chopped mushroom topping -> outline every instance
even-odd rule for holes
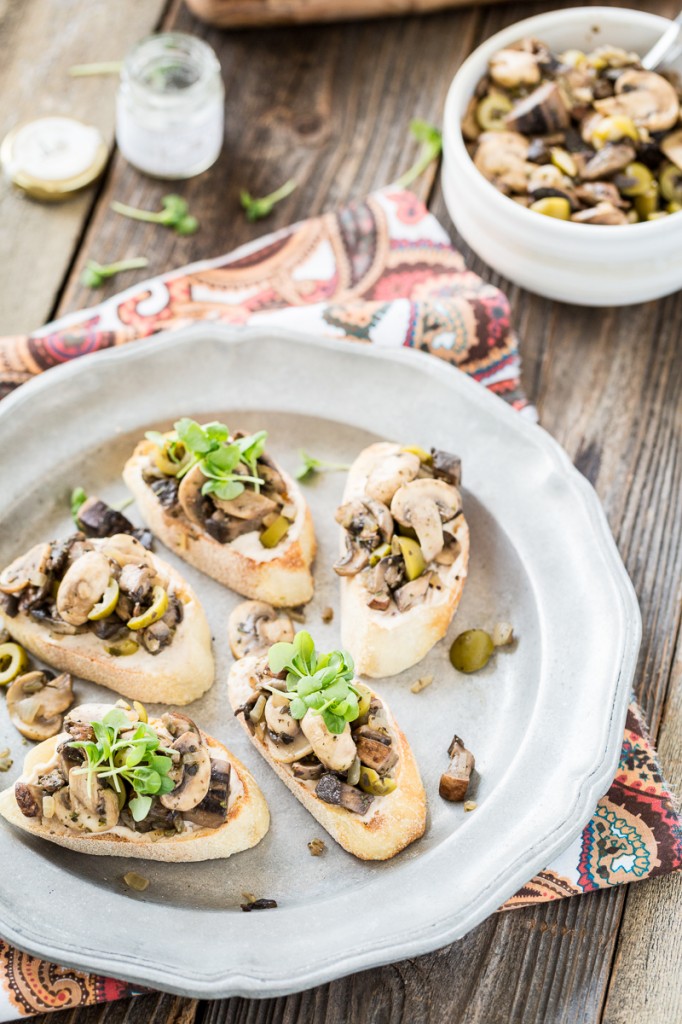
[[[262,656],[275,642],[290,642],[294,636],[294,629],[290,616],[285,612],[276,610],[268,603],[257,601],[243,601],[231,612],[228,622],[228,632],[230,647],[235,658],[239,659],[247,655]]]
[[[69,829],[94,833],[107,831],[118,823],[119,815],[119,807],[118,796],[114,790],[104,786],[96,775],[91,777],[84,773],[80,774],[76,767],[69,772],[68,786],[56,792],[53,797],[55,817]]]
[[[30,586],[41,586],[44,581],[50,556],[50,545],[46,543],[39,543],[32,548],[24,555],[18,558],[2,571],[0,575],[0,591],[7,594],[14,594]]]
[[[203,801],[209,790],[211,779],[211,761],[210,756],[200,737],[189,729],[180,735],[174,742],[172,748],[179,755],[178,764],[172,772],[176,782],[175,789],[159,798],[162,805],[170,810],[190,811]]]
[[[665,158],[682,171],[681,87],[677,76],[643,69],[638,55],[606,44],[587,54],[575,49],[554,55],[544,43],[528,38],[493,54],[462,119],[462,132],[476,167],[501,192],[534,212],[577,223],[623,225],[664,217],[682,210],[682,184],[675,183]],[[608,202],[611,208],[590,212],[590,208]]]
[[[473,754],[465,748],[463,741],[456,734],[448,749],[448,755],[451,760],[447,770],[441,777],[439,787],[439,795],[448,801],[457,802],[464,800],[471,776],[475,766],[475,760]]]
[[[451,521],[461,509],[461,501],[458,491],[451,485],[442,480],[419,479],[401,488],[394,495],[391,505],[391,511],[396,521],[401,525],[412,527],[415,531],[421,547],[424,559],[427,563],[435,558],[443,548],[444,542],[442,524]]]
[[[86,623],[94,607],[102,598],[108,586],[112,571],[110,562],[102,552],[87,552],[75,561],[67,571],[60,584],[57,596],[57,612],[66,622],[76,626]]]
[[[62,725],[62,715],[70,706],[73,700],[72,680],[68,672],[52,678],[44,671],[34,671],[17,677],[7,690],[7,706],[12,722],[21,734],[29,740],[42,741],[60,732]]]
[[[365,492],[371,498],[388,506],[398,488],[416,477],[420,468],[420,461],[419,457],[409,452],[398,452],[380,460],[369,474],[365,486]]]
[[[300,725],[302,731],[311,745],[315,754],[324,765],[333,771],[343,772],[348,770],[355,759],[357,753],[355,744],[352,735],[350,726],[347,722],[342,734],[331,734],[326,727],[322,716],[309,710],[301,720]]]

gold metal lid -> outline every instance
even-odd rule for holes
[[[6,174],[13,183],[33,198],[50,201],[66,199],[98,178],[106,165],[108,150],[98,129],[69,117],[49,116],[19,125],[10,131],[0,146],[0,160]]]

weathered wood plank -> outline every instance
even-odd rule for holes
[[[36,1024],[194,1024],[198,1020],[199,1004],[194,1000],[189,1000],[169,995],[153,994],[107,1004],[107,1003],[78,1010],[55,1012],[31,1018]]]
[[[66,71],[73,64],[121,57],[136,39],[154,29],[167,0],[118,0],[113,4],[98,0],[83,3],[79,0],[2,0],[0,7],[0,94],[5,98],[0,110],[0,139],[16,124],[47,114],[69,114],[99,127],[110,144],[113,139],[115,78],[71,79]],[[43,204],[28,199],[6,184],[0,191],[0,264],[4,270],[0,298],[0,334],[22,333],[40,325],[50,316],[84,226],[97,195],[96,186],[64,204]]]
[[[630,888],[604,1014],[604,1024],[629,1024],[634,1020],[641,1024],[682,1021],[682,872]],[[678,634],[678,644],[669,697],[665,707],[659,741],[659,752],[671,785],[678,794],[682,789],[682,634]],[[682,604],[682,581],[678,578],[677,602]]]

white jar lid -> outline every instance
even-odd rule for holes
[[[5,138],[0,149],[0,160],[7,175],[14,184],[35,198],[50,200],[64,199],[94,181],[102,172],[106,164],[108,153],[102,136],[98,129],[71,118],[51,115],[15,127]]]

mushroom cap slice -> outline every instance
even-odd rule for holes
[[[416,480],[400,488],[396,493],[391,504],[391,512],[395,520],[400,524],[414,529],[420,544],[425,562],[431,562],[442,550],[444,545],[443,524],[450,521],[461,509],[461,500],[458,489],[442,480],[425,478]]]
[[[527,162],[529,140],[521,133],[510,131],[492,131],[481,134],[474,158],[474,164],[485,177],[504,192],[524,192],[532,165]]]
[[[60,584],[56,600],[57,610],[62,619],[76,627],[87,622],[89,614],[97,603],[101,600],[108,586],[111,575],[111,565],[108,558],[101,551],[88,551],[75,561],[66,572]]]
[[[623,72],[616,81],[614,96],[595,101],[594,106],[600,113],[610,115],[621,115],[631,118],[637,127],[645,129],[650,132],[658,132],[672,128],[678,121],[680,110],[680,103],[675,89],[669,81],[655,72],[636,69],[630,69]]]
[[[108,786],[103,786],[94,772],[90,782],[87,773],[82,773],[76,768],[72,768],[69,773],[69,785],[54,794],[54,808],[55,816],[63,825],[72,830],[93,833],[108,831],[119,822],[119,803],[117,793]]]
[[[200,804],[208,792],[211,780],[211,761],[209,753],[201,738],[190,731],[181,734],[173,744],[173,750],[180,754],[180,764],[179,781],[174,790],[161,796],[160,801],[165,808],[182,812],[191,810]]]
[[[343,772],[348,770],[357,756],[357,751],[351,732],[350,726],[347,722],[342,733],[338,734],[331,733],[327,728],[322,715],[315,714],[312,710],[308,710],[301,721],[301,728],[311,745],[315,754],[324,765],[333,771]]]
[[[682,129],[672,132],[661,141],[660,148],[665,157],[682,170]]]
[[[27,739],[40,742],[57,734],[62,729],[62,715],[69,707],[73,700],[72,680],[70,674],[64,673],[51,680],[43,671],[32,671],[16,678],[7,690],[7,707],[12,722],[21,734]]]
[[[0,573],[0,591],[9,594],[17,593],[29,585],[40,586],[44,581],[52,547],[46,542],[37,544],[24,554],[16,559]]]
[[[295,737],[300,732],[300,723],[289,714],[289,701],[286,697],[273,694],[267,699],[265,707],[265,720],[268,727],[272,732],[279,736]]]
[[[521,49],[506,48],[495,53],[489,62],[490,76],[496,83],[504,88],[512,88],[522,85],[536,85],[540,80],[540,68],[535,54]]]
[[[375,465],[370,472],[365,483],[365,492],[368,497],[388,505],[398,488],[417,477],[421,464],[418,456],[410,452],[397,452],[390,455],[382,457]]]
[[[333,565],[334,571],[339,575],[343,576],[354,575],[358,573],[368,565],[369,561],[369,552],[352,541],[350,535],[346,534],[346,551]]]
[[[116,534],[103,540],[99,550],[122,568],[129,564],[145,565],[154,570],[153,556],[138,539],[128,534]]]
[[[276,610],[266,602],[254,601],[244,601],[234,608],[228,619],[228,634],[230,647],[234,656],[238,659],[248,655],[260,656],[266,653],[273,644],[279,642],[291,642],[294,637],[294,629],[291,619],[285,612]]]

